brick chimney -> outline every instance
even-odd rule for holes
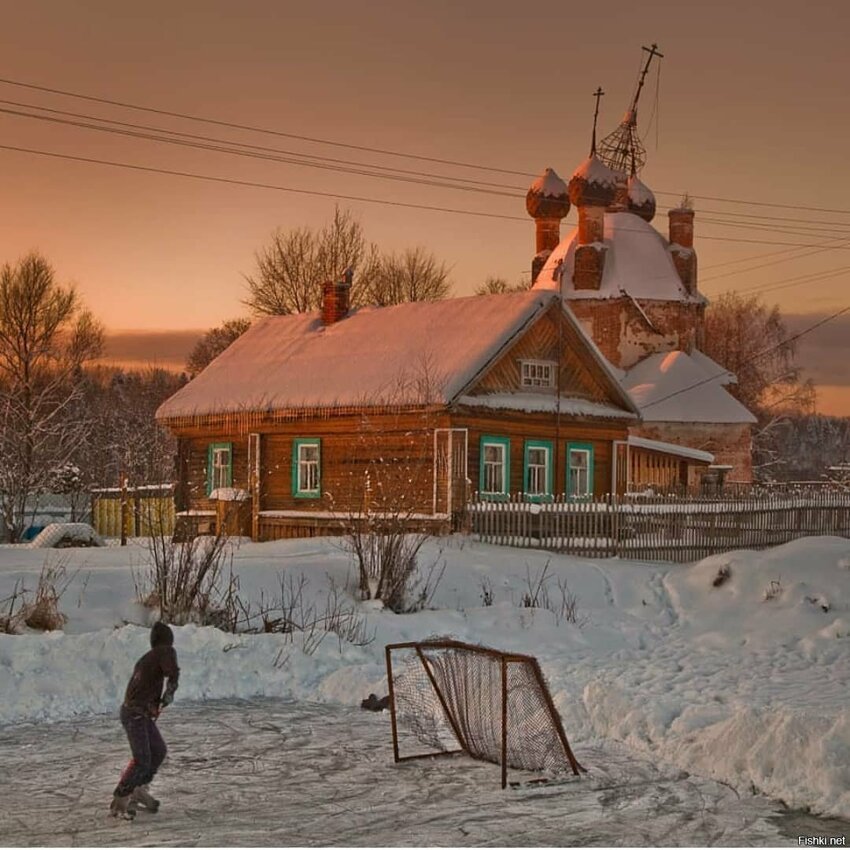
[[[688,294],[697,295],[697,258],[693,247],[694,225],[695,212],[684,202],[677,208],[670,209],[668,213],[669,223],[669,250],[675,267],[684,287]]]
[[[349,313],[350,303],[351,275],[347,270],[342,281],[328,281],[323,286],[322,321],[324,325],[331,325],[343,319]]]

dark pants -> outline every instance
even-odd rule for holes
[[[122,774],[115,792],[118,796],[125,796],[133,791],[137,786],[148,784],[153,778],[165,758],[167,750],[165,743],[154,721],[146,715],[122,706],[120,714],[120,718],[130,745],[132,757]]]

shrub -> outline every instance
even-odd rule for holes
[[[141,574],[134,572],[137,597],[141,604],[158,612],[158,616],[165,621],[179,625],[192,622],[204,625],[213,625],[228,631],[236,631],[244,608],[238,594],[238,581],[233,575],[231,553],[229,574],[224,571],[229,551],[227,534],[221,533],[211,536],[196,536],[182,542],[174,542],[166,533],[154,533],[148,540],[149,559]]]

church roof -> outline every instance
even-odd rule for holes
[[[694,352],[694,357],[683,351],[672,351],[649,355],[627,371],[622,379],[622,384],[637,405],[644,422],[668,422],[746,424],[756,423],[756,419],[745,407],[724,389],[734,376],[701,352]]]
[[[629,212],[605,212],[604,217],[604,243],[607,249],[602,280],[599,290],[575,290],[572,281],[575,251],[578,238],[577,228],[567,235],[552,252],[534,284],[534,289],[555,290],[561,289],[565,299],[606,299],[620,297],[624,291],[636,299],[671,301],[703,301],[703,295],[692,296],[687,293],[675,268],[668,249],[670,244],[657,230],[637,215]]]

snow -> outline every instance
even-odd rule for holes
[[[606,165],[593,153],[577,167],[572,176],[572,179],[582,179],[591,184],[615,187],[621,176]]]
[[[214,490],[209,494],[209,498],[213,500],[226,501],[243,501],[250,498],[250,494],[244,489],[229,487],[221,487]]]
[[[63,541],[69,541],[96,546],[104,546],[104,542],[91,525],[84,523],[51,523],[44,528],[33,540],[26,544],[29,548],[38,549],[53,548]]]
[[[605,212],[604,217],[604,238],[607,249],[603,275],[599,290],[575,290],[572,280],[575,250],[578,244],[578,228],[569,233],[553,251],[540,273],[532,289],[561,291],[566,299],[606,299],[622,297],[621,289],[637,299],[669,301],[703,302],[702,295],[689,295],[681,282],[668,250],[668,243],[656,229],[632,212]]]
[[[538,656],[569,737],[578,752],[595,740],[619,741],[634,752],[728,784],[744,796],[755,788],[794,807],[850,818],[850,712],[846,698],[850,660],[850,541],[838,538],[803,539],[765,552],[734,552],[687,566],[586,559],[485,545],[457,536],[425,543],[421,565],[445,561],[446,569],[429,610],[402,616],[346,597],[361,612],[377,639],[367,646],[353,646],[329,634],[310,655],[298,634],[229,635],[212,628],[190,625],[174,628],[182,672],[178,703],[202,700],[266,697],[355,707],[368,693],[386,694],[383,645],[440,634]],[[69,575],[76,573],[59,607],[69,617],[64,632],[0,637],[0,723],[57,722],[90,714],[115,714],[134,661],[146,649],[148,614],[134,600],[134,578],[148,557],[144,546],[64,551]],[[278,573],[306,577],[305,597],[323,603],[332,582],[347,595],[355,585],[351,564],[338,539],[315,538],[262,544],[241,542],[231,551],[243,598],[255,601],[278,590]],[[577,596],[581,626],[566,621],[551,610],[522,608],[518,602],[548,561],[552,597],[560,579]],[[8,595],[20,580],[33,589],[46,553],[17,546],[0,550],[0,599]],[[592,771],[606,771],[605,754],[588,764]],[[728,566],[730,578],[715,588],[715,577]],[[487,585],[494,604],[482,604]]]
[[[652,191],[635,175],[631,175],[628,181],[628,196],[632,203],[638,206],[642,206],[648,204],[655,204],[656,200]]]
[[[267,318],[257,322],[192,381],[164,403],[157,412],[158,419],[229,412],[355,406],[366,404],[417,404],[426,401],[448,401],[458,394],[503,346],[552,303],[552,294],[533,290],[515,294],[471,297],[356,310],[334,325],[323,326],[318,312]],[[423,381],[429,384],[427,398],[423,398]]]
[[[531,184],[530,191],[548,197],[566,198],[567,194],[567,186],[555,171],[551,168],[546,168],[542,175]]]
[[[631,435],[627,438],[629,446],[670,454],[711,464],[714,460],[714,454],[696,449],[666,442],[648,439]]]
[[[671,351],[649,355],[627,371],[622,383],[640,410],[643,421],[727,423],[755,423],[755,417],[725,390],[723,385],[729,383],[728,372],[715,364],[707,357],[695,358],[682,351]]]
[[[527,412],[544,412],[553,413],[558,409],[557,400],[554,395],[539,393],[491,393],[482,395],[463,395],[458,400],[458,404],[473,407],[482,407],[492,409],[509,409]],[[617,418],[632,419],[636,416],[627,410],[583,399],[561,396],[559,409],[563,415],[574,416],[588,416],[606,418]]]

